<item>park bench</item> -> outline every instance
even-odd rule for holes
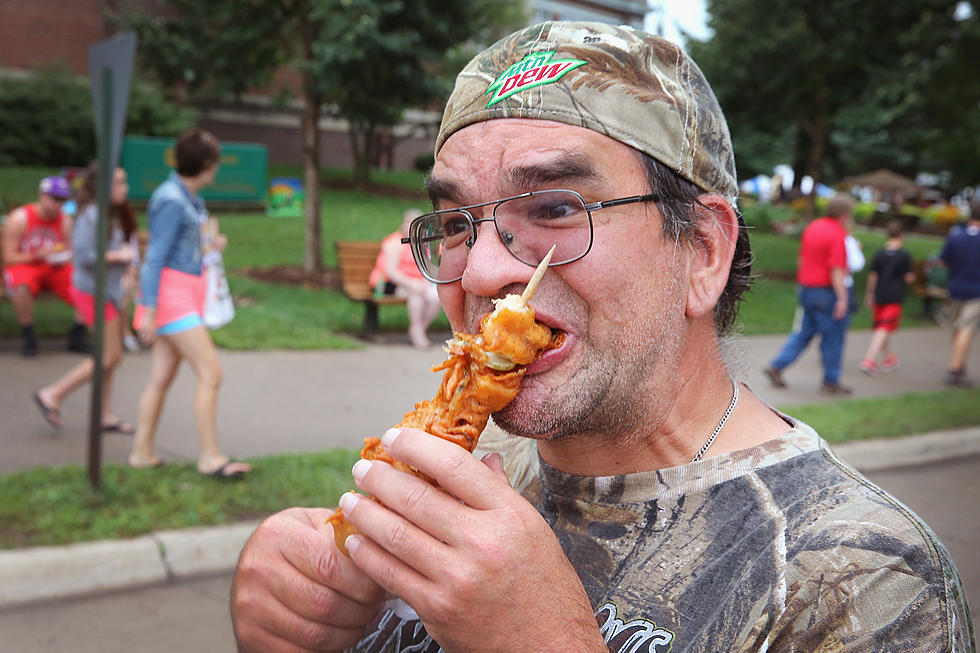
[[[340,269],[342,290],[349,299],[364,303],[365,308],[364,319],[361,335],[365,338],[374,337],[378,328],[378,312],[379,306],[405,303],[404,299],[390,295],[376,296],[369,282],[369,276],[375,264],[381,245],[378,241],[337,241],[335,245]]]

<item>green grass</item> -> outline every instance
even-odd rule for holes
[[[219,211],[223,230],[230,238],[225,260],[230,286],[237,303],[236,319],[213,335],[218,346],[235,349],[335,349],[361,346],[354,337],[363,323],[363,307],[336,291],[303,289],[254,281],[243,275],[244,268],[303,264],[304,218],[268,218],[259,212],[224,213]],[[742,307],[737,329],[746,335],[788,333],[796,307],[795,271],[799,238],[752,231],[751,236],[757,280]],[[420,192],[415,199],[372,194],[359,190],[338,190],[329,186],[330,181],[350,178],[349,170],[324,169],[321,176],[329,184],[322,191],[322,249],[325,266],[336,267],[334,241],[349,239],[379,240],[396,228],[404,210],[411,207],[424,208],[428,204]],[[25,195],[29,201],[36,193],[37,178],[52,171],[39,168],[0,168],[0,194]],[[37,312],[37,331],[46,336],[63,335],[70,320],[70,310],[56,301],[45,301]],[[424,175],[418,172],[376,170],[372,181],[414,192],[422,187]],[[406,330],[408,322],[405,306],[387,306],[380,310],[380,330],[397,332]],[[905,244],[917,261],[929,257],[941,247],[941,238],[911,234]],[[884,234],[858,227],[855,231],[869,260],[885,241]],[[922,314],[920,301],[909,297],[902,325],[910,327],[932,325]],[[15,337],[19,331],[9,308],[0,308],[0,337]],[[870,329],[870,313],[864,306],[853,318],[852,329]],[[269,176],[302,176],[298,166],[275,166]],[[863,298],[867,268],[854,277],[859,298]],[[433,328],[448,329],[448,320],[441,314]]]
[[[900,436],[938,430],[973,426],[980,423],[976,406],[980,403],[980,388],[971,388],[916,394],[912,394],[875,398],[858,398],[829,403],[788,406],[781,408],[784,412],[802,420],[817,430],[823,438],[833,443],[881,437]]]
[[[201,476],[192,463],[168,465],[160,469],[134,470],[115,464],[103,467],[101,488],[95,491],[88,485],[84,468],[78,465],[38,468],[0,476],[0,549],[139,536],[152,531],[222,524],[263,517],[290,506],[334,506],[341,493],[354,487],[349,472],[358,452],[338,449],[319,453],[279,455],[250,459],[254,470],[241,482],[218,481]],[[888,437],[975,425],[980,394],[980,388],[871,399],[851,399],[828,403],[784,407],[784,411],[812,425],[824,438],[833,443],[879,437]]]
[[[119,465],[106,465],[102,471],[102,486],[96,491],[89,486],[85,470],[77,465],[34,469],[0,477],[0,549],[132,537],[158,530],[214,525],[259,518],[290,506],[332,506],[344,491],[354,488],[349,470],[357,458],[356,451],[333,450],[321,453],[265,457],[251,460],[253,471],[242,481],[221,481],[201,476],[192,463],[147,470],[135,470]]]

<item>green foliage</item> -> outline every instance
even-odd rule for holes
[[[3,128],[0,132],[0,165],[84,166],[95,157],[95,139],[90,86],[87,79],[77,77],[64,68],[44,68],[25,78],[0,78],[0,113],[3,117]],[[148,136],[171,136],[193,123],[195,113],[165,100],[158,89],[146,83],[137,82],[132,86],[126,126],[126,133]]]
[[[802,3],[791,0],[710,0],[707,7],[714,36],[708,41],[690,43],[690,52],[710,81],[728,117],[742,174],[770,173],[773,160],[792,163],[799,179],[804,172],[829,181],[882,166],[911,174],[920,170],[949,171],[952,188],[980,180],[980,162],[975,154],[976,135],[980,129],[980,86],[975,82],[976,54],[980,49],[980,19],[975,8],[968,17],[956,13],[958,3],[951,0],[927,0],[912,3],[887,0],[832,0],[820,3]]]
[[[768,233],[773,231],[776,224],[792,222],[800,218],[790,206],[758,202],[740,202],[741,212],[746,225],[752,229],[752,233]]]

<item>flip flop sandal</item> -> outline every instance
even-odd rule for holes
[[[135,435],[135,427],[129,423],[121,420],[116,422],[103,425],[102,431],[106,433],[117,433],[123,435]]]
[[[235,480],[243,478],[247,473],[246,471],[242,470],[231,472],[226,472],[226,469],[230,466],[237,463],[238,461],[230,460],[218,468],[210,472],[201,472],[203,475],[220,480]]]
[[[42,416],[49,425],[56,430],[61,430],[62,426],[60,411],[56,408],[46,405],[42,400],[38,392],[33,393],[33,399],[40,411]]]

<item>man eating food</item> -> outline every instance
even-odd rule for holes
[[[751,255],[747,233],[734,207],[737,191],[731,142],[721,109],[697,66],[670,42],[629,28],[587,23],[542,23],[506,37],[473,59],[459,75],[443,117],[428,187],[435,212],[417,218],[409,240],[423,274],[439,284],[440,299],[455,331],[475,333],[496,299],[520,292],[533,274],[540,230],[560,234],[554,257],[534,296],[535,319],[565,338],[528,366],[516,398],[493,417],[506,434],[484,435],[478,456],[415,428],[390,429],[381,439],[387,452],[436,481],[438,487],[380,461],[360,460],[352,470],[357,486],[379,502],[348,492],[339,504],[357,532],[344,539],[350,558],[339,552],[324,509],[289,509],[264,521],[242,551],[231,594],[232,617],[240,651],[755,651],[974,650],[973,633],[959,578],[946,550],[916,516],[838,459],[812,428],[772,409],[731,376],[720,348],[748,282]]]

